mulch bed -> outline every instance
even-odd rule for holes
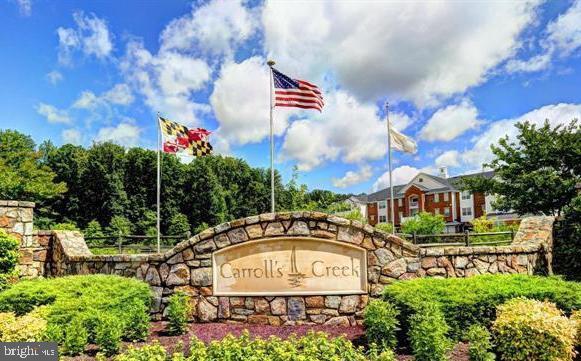
[[[123,343],[122,351],[130,345],[139,347],[152,342],[156,340],[170,352],[188,350],[191,337],[194,336],[206,343],[208,343],[213,340],[219,340],[228,334],[236,336],[240,336],[244,330],[248,330],[251,337],[256,337],[267,338],[270,336],[274,336],[285,339],[293,334],[299,337],[305,335],[310,331],[320,332],[324,332],[333,337],[344,336],[357,345],[362,345],[364,342],[364,328],[361,326],[347,327],[336,327],[321,325],[277,326],[242,324],[209,323],[199,324],[191,324],[187,333],[183,335],[175,336],[168,335],[165,331],[166,327],[166,322],[155,322],[151,324],[149,336],[147,342],[137,343]],[[467,345],[461,343],[456,346],[449,359],[451,361],[468,361]],[[96,346],[91,345],[87,351],[87,355],[78,356],[70,359],[77,361],[88,361],[93,360],[97,350]],[[403,355],[398,355],[398,361],[414,361],[413,356]],[[183,349],[178,349],[181,343]]]

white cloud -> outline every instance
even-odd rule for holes
[[[549,66],[551,62],[551,58],[550,54],[541,54],[526,60],[512,59],[506,63],[506,69],[509,73],[522,72],[534,72],[539,71],[545,69]]]
[[[508,61],[505,68],[509,73],[520,72],[534,72],[544,70],[550,67],[552,59],[557,56],[562,57],[568,56],[581,48],[581,18],[581,0],[576,0],[567,11],[548,24],[544,36],[540,41],[541,45],[541,53],[532,57],[527,60],[513,59]]]
[[[30,0],[16,0],[19,7],[20,13],[21,15],[26,16],[30,16],[32,12],[32,1]]]
[[[332,184],[336,187],[341,188],[345,188],[367,181],[371,177],[373,173],[371,167],[367,165],[363,165],[358,171],[347,171],[343,177],[338,179],[336,178],[332,178]]]
[[[188,125],[194,125],[198,124],[197,113],[210,111],[208,105],[195,102],[191,98],[193,93],[202,89],[210,79],[211,69],[204,60],[187,55],[172,51],[161,51],[153,56],[139,41],[130,41],[127,46],[126,54],[121,63],[121,69],[126,79],[133,87],[138,92],[145,97],[145,103],[154,111],[159,111],[165,116]]]
[[[218,132],[220,136],[225,138],[230,142],[238,144],[254,143],[260,141],[269,135],[269,109],[270,105],[269,96],[269,76],[268,69],[263,58],[256,56],[247,59],[240,63],[227,62],[222,67],[219,75],[214,84],[214,90],[210,98],[210,102],[220,126]],[[288,124],[288,116],[299,111],[284,109],[275,109],[274,114],[274,135],[282,135]]]
[[[340,157],[343,162],[354,163],[382,158],[387,153],[387,131],[385,119],[380,119],[376,105],[369,103],[365,104],[361,103],[352,96],[343,91],[338,91],[326,95],[326,103],[324,111],[320,114],[312,114],[312,118],[293,122],[290,126],[283,144],[283,157],[297,160],[299,169],[304,170],[309,170],[329,160],[335,160]]]
[[[549,47],[554,47],[561,52],[561,55],[568,55],[575,51],[581,47],[581,0],[576,0],[570,8],[547,26],[548,37],[547,41],[550,43]]]
[[[106,92],[102,95],[102,99],[111,103],[119,105],[128,105],[132,103],[134,99],[133,95],[130,88],[127,84],[119,83],[121,84],[116,84],[113,88]]]
[[[423,170],[407,165],[394,168],[392,172],[392,177],[394,186],[408,183],[412,178]],[[374,192],[389,187],[389,172],[387,171],[381,175],[372,186],[372,189]]]
[[[477,119],[478,115],[478,111],[471,102],[465,100],[458,104],[448,106],[435,112],[422,129],[420,133],[421,138],[430,141],[449,141],[454,139],[469,130],[478,127],[482,122]]]
[[[494,122],[482,133],[477,136],[473,139],[474,145],[471,149],[461,154],[461,159],[466,166],[471,169],[480,169],[482,164],[491,160],[492,156],[490,148],[490,144],[497,144],[498,140],[507,135],[511,140],[515,140],[518,132],[514,125],[518,122],[528,121],[539,126],[541,126],[547,118],[553,127],[562,124],[567,124],[574,118],[581,119],[581,104],[573,104],[559,103],[561,104],[548,105],[531,111],[525,114],[515,118],[500,120]]]
[[[53,85],[55,85],[63,80],[63,74],[58,71],[54,70],[46,74],[46,79]]]
[[[140,138],[141,129],[135,125],[130,123],[125,122],[119,124],[115,127],[105,127],[100,129],[95,139],[98,142],[102,142],[109,141],[125,146],[133,146],[137,145]]]
[[[73,17],[76,24],[76,28],[68,28],[58,27],[57,32],[59,39],[59,53],[58,57],[61,64],[70,64],[73,51],[80,50],[87,56],[94,56],[99,59],[107,58],[113,50],[113,46],[112,37],[106,23],[103,19],[96,17],[94,14],[86,15],[82,12],[74,12]]]
[[[443,153],[439,156],[437,157],[435,161],[435,165],[439,167],[443,166],[450,167],[458,167],[460,164],[460,159],[459,161],[460,154],[458,151],[454,150],[450,150]]]
[[[420,106],[434,104],[443,99],[486,81],[487,72],[513,55],[518,46],[518,36],[534,19],[536,2],[515,1],[507,2],[303,2],[298,7],[296,2],[272,1],[264,6],[262,20],[265,30],[265,48],[269,55],[280,63],[290,74],[300,74],[310,80],[319,81],[327,69],[336,76],[340,83],[359,98],[372,100],[385,95],[413,101]]]
[[[73,107],[73,108],[86,109],[93,109],[99,104],[100,100],[93,92],[89,91],[83,91],[78,99],[74,102]]]
[[[255,15],[245,6],[241,0],[214,0],[204,5],[193,7],[191,13],[174,20],[167,25],[160,37],[163,51],[168,50],[190,50],[194,49],[215,54],[228,54],[232,52],[232,48],[248,39],[253,33],[257,26]]]
[[[62,139],[64,144],[68,144],[79,145],[82,143],[82,135],[80,131],[76,129],[72,128],[70,129],[66,129],[61,132]]]
[[[66,110],[60,110],[52,105],[43,103],[39,103],[36,109],[38,114],[42,115],[47,119],[49,123],[60,123],[67,124],[71,122],[71,120]]]

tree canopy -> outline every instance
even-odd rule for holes
[[[576,185],[581,183],[581,127],[576,119],[565,125],[560,125],[552,128],[547,120],[542,127],[537,127],[529,122],[517,123],[516,127],[519,132],[515,140],[511,140],[507,137],[500,139],[498,145],[491,145],[494,158],[490,163],[483,165],[494,171],[495,176],[490,179],[479,177],[467,178],[464,182],[464,188],[496,195],[495,208],[505,211],[514,211],[520,214],[532,214],[561,215],[562,211],[576,195]]]
[[[97,143],[87,148],[68,144],[58,147],[49,142],[42,143],[38,148],[30,137],[15,131],[0,131],[0,198],[37,201],[35,224],[40,228],[48,228],[60,224],[72,224],[94,235],[106,233],[120,233],[151,234],[155,232],[156,208],[156,169],[157,155],[155,151],[141,148],[127,148],[111,143]],[[182,234],[226,221],[270,211],[270,172],[266,169],[250,167],[243,159],[220,156],[198,158],[189,163],[182,163],[174,155],[162,154],[161,225],[163,234]],[[275,171],[275,182],[277,211],[294,210],[327,210],[348,197],[325,190],[310,190],[298,182],[298,174],[295,169],[292,179],[284,185],[280,174]]]

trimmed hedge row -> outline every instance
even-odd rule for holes
[[[97,343],[103,352],[109,355],[116,353],[122,338],[131,341],[143,340],[147,337],[149,322],[149,308],[152,298],[151,291],[146,283],[133,279],[110,275],[85,275],[46,279],[25,280],[0,293],[0,312],[13,313],[18,316],[25,315],[33,311],[47,321],[47,329],[43,338],[60,343],[66,354],[73,355],[83,352],[87,343]]]
[[[554,302],[558,308],[569,314],[572,310],[581,309],[581,283],[564,281],[560,278],[522,275],[484,275],[468,278],[450,278],[446,279],[426,278],[394,283],[385,288],[383,297],[401,311],[399,318],[399,322],[403,330],[409,329],[409,318],[429,302],[438,305],[451,329],[449,335],[456,340],[460,340],[463,334],[471,325],[480,324],[489,327],[495,317],[497,306],[512,298],[523,297]],[[400,333],[399,339],[405,341],[405,335]]]

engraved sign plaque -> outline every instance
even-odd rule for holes
[[[345,243],[306,237],[280,237],[247,242],[222,249],[213,254],[213,277],[214,295],[224,296],[309,295],[365,294],[367,290],[366,249]]]

